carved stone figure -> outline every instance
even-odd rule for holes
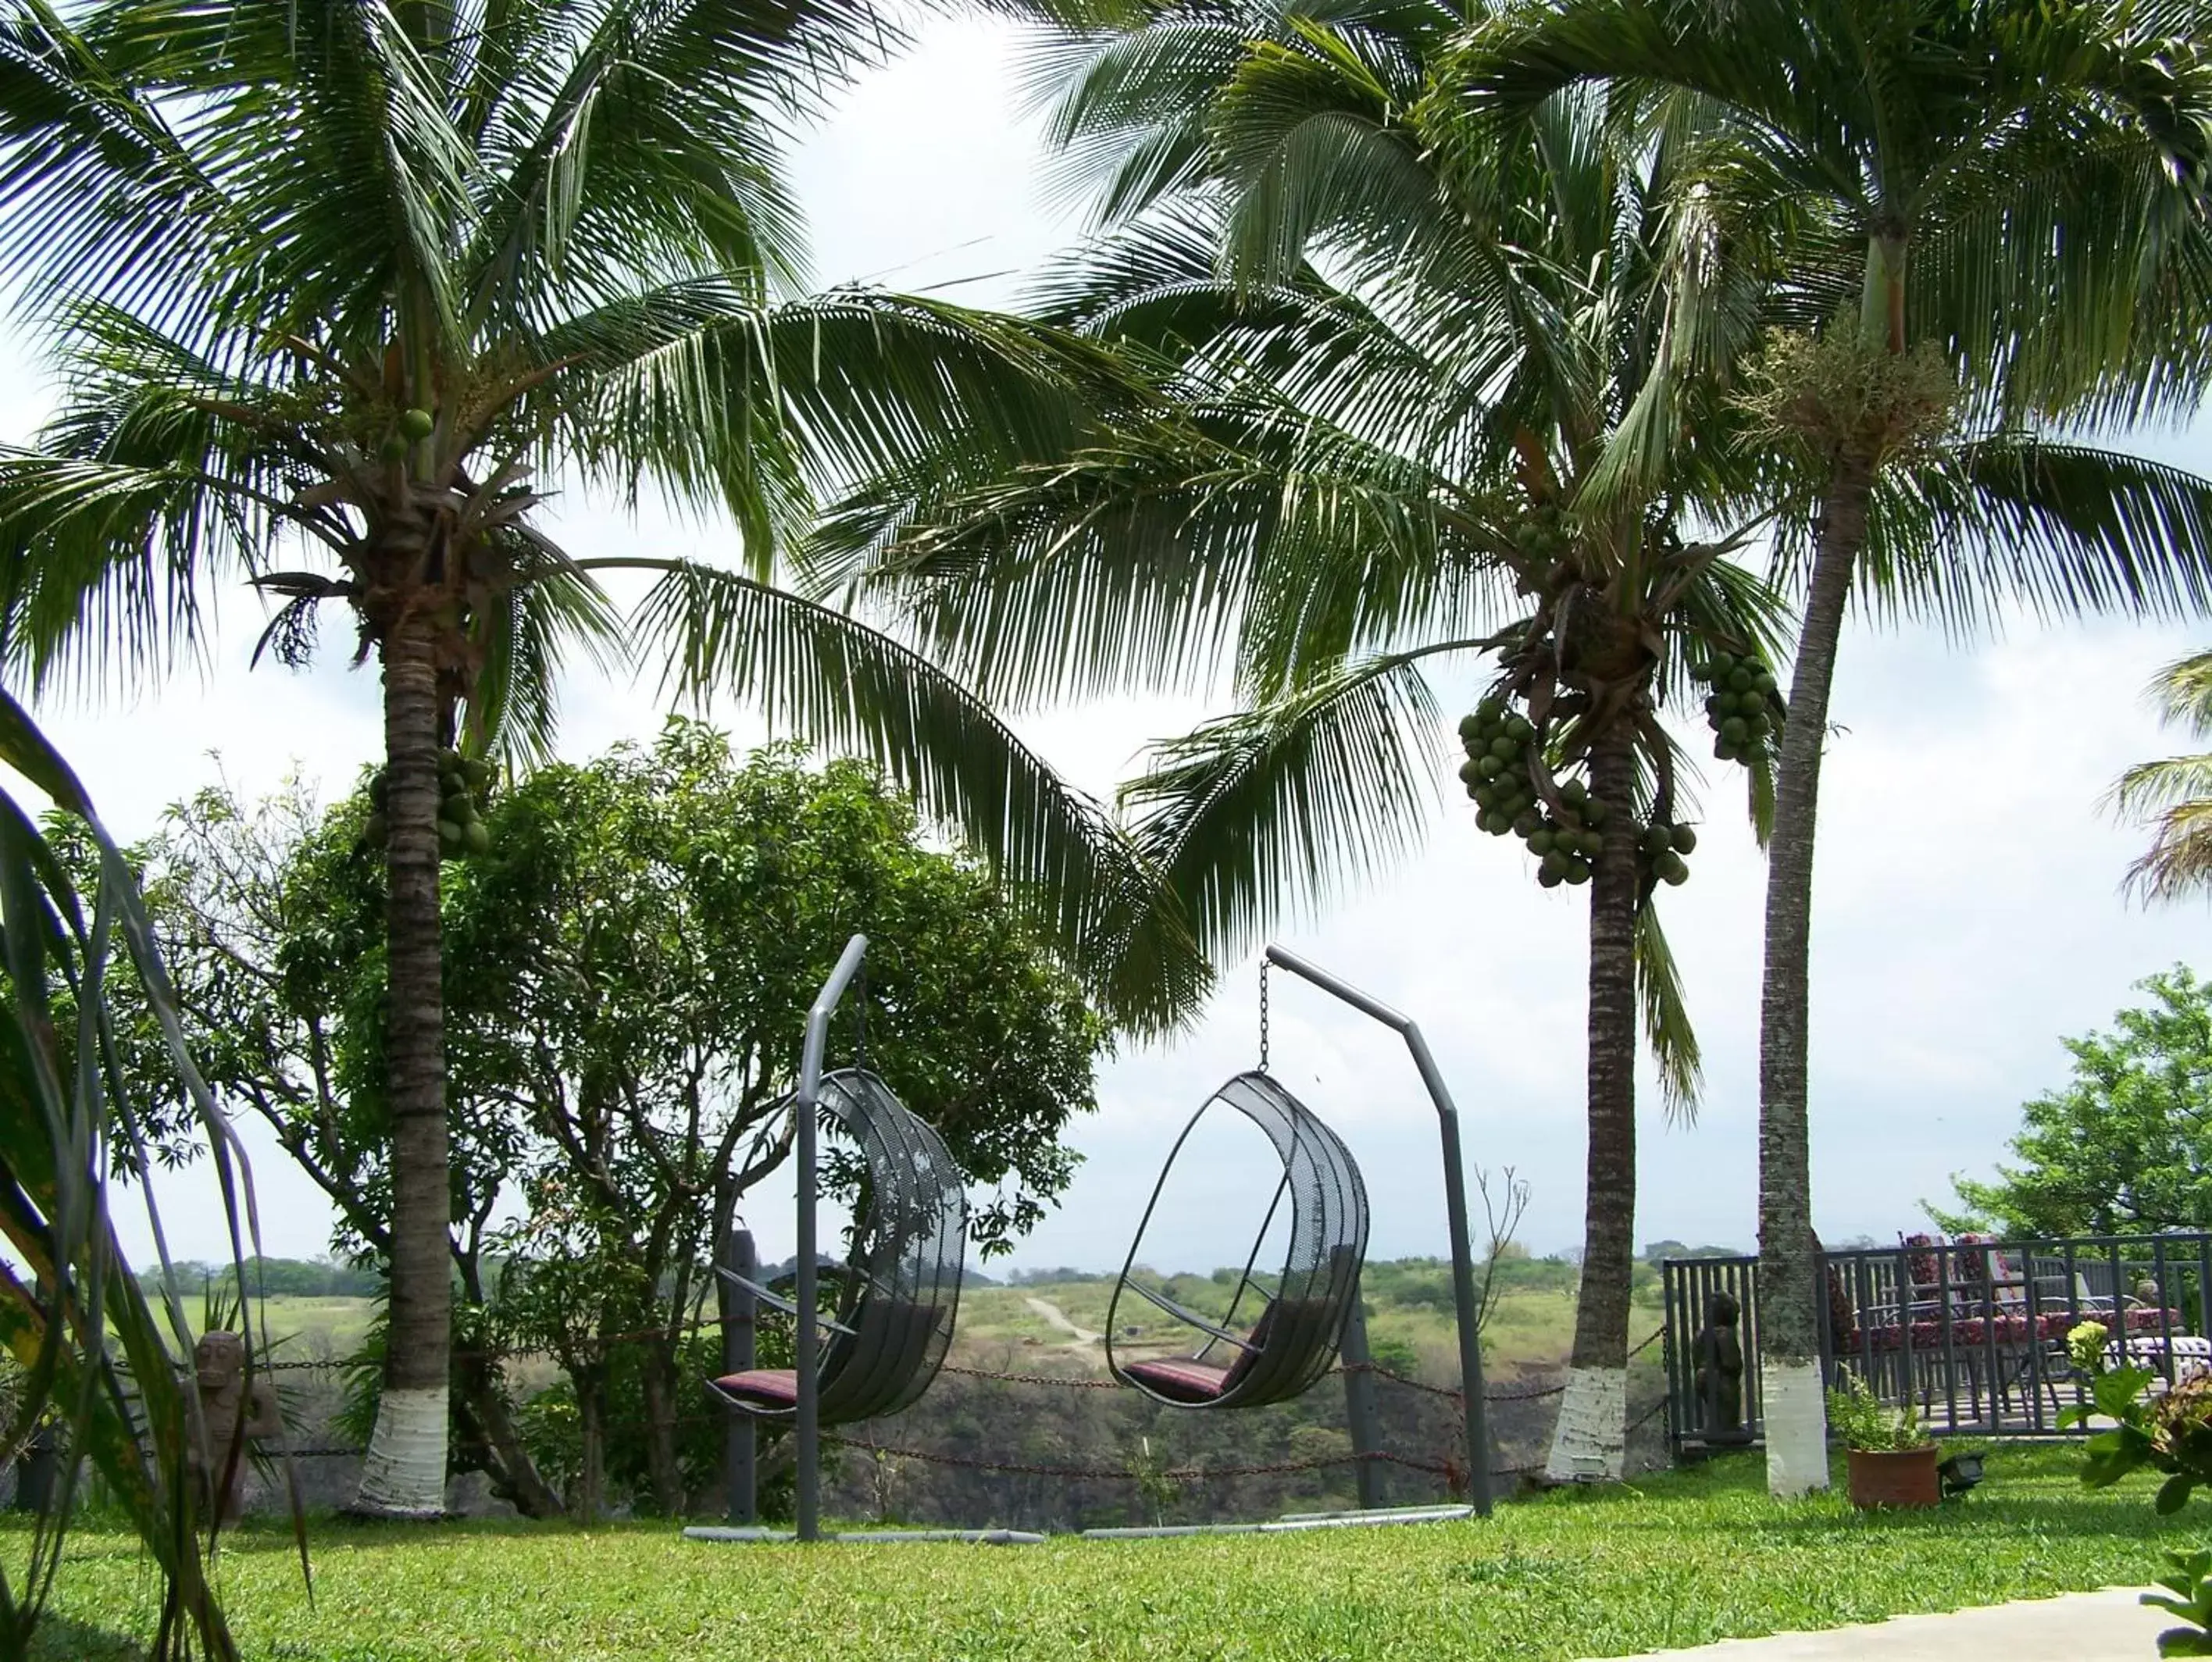
[[[283,1428],[275,1384],[264,1374],[253,1380],[250,1398],[246,1395],[245,1339],[238,1333],[217,1330],[204,1334],[194,1349],[197,1384],[207,1438],[206,1459],[200,1473],[204,1496],[214,1513],[228,1521],[237,1516],[244,1458],[241,1453],[234,1469],[233,1453],[237,1440],[260,1441],[279,1438]],[[214,1493],[217,1484],[225,1486],[219,1500]]]
[[[1740,1312],[1736,1301],[1723,1292],[1709,1301],[1705,1324],[1693,1340],[1692,1360],[1705,1438],[1709,1443],[1742,1441],[1747,1434],[1742,1423],[1742,1376],[1745,1363],[1737,1325]]]

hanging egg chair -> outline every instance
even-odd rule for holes
[[[820,1107],[852,1141],[866,1171],[855,1218],[854,1249],[848,1265],[826,1270],[823,1283],[840,1288],[833,1307],[820,1321],[826,1336],[818,1363],[819,1423],[850,1423],[895,1413],[918,1399],[938,1373],[952,1337],[965,1252],[966,1204],[963,1176],[936,1131],[902,1105],[880,1077],[857,1067],[828,1074],[821,1081]],[[734,1409],[763,1418],[790,1418],[797,1409],[798,1374],[793,1368],[752,1368],[711,1380],[709,1387]],[[796,1315],[793,1302],[724,1266],[719,1272],[765,1304]]]
[[[1106,1341],[1108,1364],[1115,1379],[1164,1404],[1187,1408],[1237,1409],[1284,1401],[1303,1393],[1333,1367],[1358,1286],[1368,1227],[1367,1199],[1358,1168],[1341,1139],[1266,1071],[1250,1071],[1231,1079],[1195,1113],[1170,1152],[1109,1305]],[[1187,1141],[1209,1113],[1224,1109],[1242,1114],[1264,1131],[1279,1158],[1273,1198],[1225,1314],[1217,1322],[1134,1279],[1133,1273],[1169,1177]],[[1188,1356],[1127,1357],[1115,1344],[1124,1295],[1133,1295],[1158,1307],[1192,1333],[1196,1349]],[[1271,1290],[1255,1277],[1255,1268],[1275,1215],[1288,1204],[1288,1243],[1282,1271]]]

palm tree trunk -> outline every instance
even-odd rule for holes
[[[1759,1337],[1769,1489],[1777,1496],[1793,1496],[1827,1486],[1828,1469],[1812,1242],[1807,1089],[1809,931],[1819,778],[1835,662],[1857,553],[1865,539],[1875,470],[1870,457],[1849,452],[1839,458],[1816,525],[1811,584],[1793,668],[1787,719],[1780,741],[1773,824],[1770,840],[1760,1046],[1760,1162]]]
[[[1589,780],[1592,798],[1607,805],[1602,843],[1590,883],[1587,1087],[1588,1136],[1584,1246],[1570,1371],[1545,1474],[1550,1481],[1617,1480],[1623,1475],[1626,1426],[1626,1370],[1636,1192],[1635,1068],[1638,1054],[1633,942],[1638,902],[1632,738],[1625,724],[1618,724],[1590,752]]]
[[[446,1484],[451,1320],[449,1139],[444,1099],[438,840],[438,709],[431,635],[422,619],[404,616],[383,641],[389,840],[387,1083],[392,1122],[392,1274],[388,1350],[378,1416],[357,1489],[355,1509],[380,1516],[434,1518],[443,1514]]]

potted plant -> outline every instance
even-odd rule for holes
[[[1828,1395],[1829,1423],[1846,1443],[1849,1496],[1855,1507],[1936,1507],[1941,1500],[1938,1447],[1925,1434],[1910,1402],[1894,1408],[1882,1404],[1863,1380],[1846,1372],[1841,1387]]]

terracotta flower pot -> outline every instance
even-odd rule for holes
[[[1852,1505],[1863,1509],[1881,1507],[1934,1507],[1940,1503],[1939,1450],[1933,1443],[1920,1448],[1898,1452],[1847,1449],[1848,1489]]]

